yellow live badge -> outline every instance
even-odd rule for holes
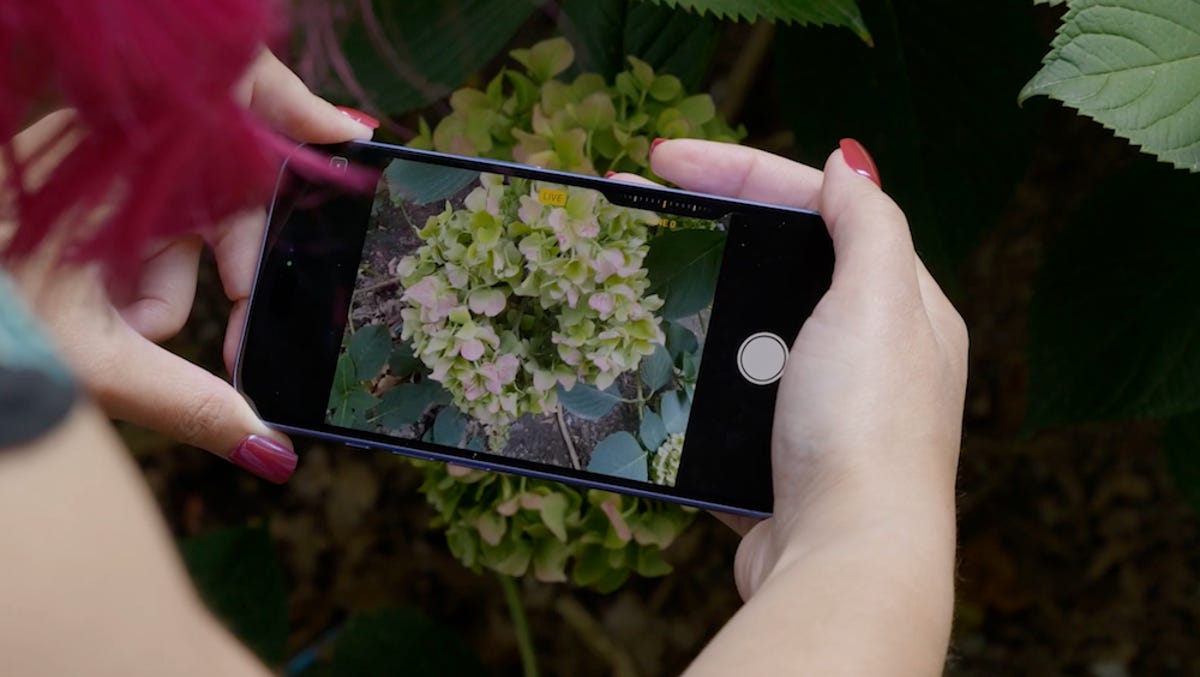
[[[541,188],[538,193],[538,198],[539,202],[545,205],[556,206],[561,207],[566,205],[567,201],[568,195],[566,190],[549,188]]]

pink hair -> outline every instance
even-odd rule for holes
[[[252,204],[259,203],[268,195],[283,156],[294,145],[272,132],[236,101],[234,89],[262,48],[282,25],[277,0],[21,0],[0,3],[0,151],[7,170],[0,194],[9,194],[18,226],[4,253],[13,259],[27,254],[61,228],[68,259],[104,261],[118,268],[136,261],[149,242],[208,226]],[[10,140],[37,110],[56,100],[76,110],[66,129],[19,163]],[[69,136],[79,139],[63,160],[36,186],[26,178],[30,160]],[[81,215],[100,214],[100,221],[81,224]]]

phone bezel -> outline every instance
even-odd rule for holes
[[[785,219],[790,223],[803,222],[810,228],[818,228],[828,245],[828,236],[818,214],[814,211],[704,194],[670,188],[617,181],[495,160],[469,158],[369,141],[319,147],[322,152],[360,159],[363,154],[379,154],[378,158],[408,159],[461,169],[534,179],[594,189],[616,204],[671,213],[686,217],[718,219],[733,213],[756,219]],[[606,490],[674,502],[699,508],[758,517],[769,516],[770,510],[732,504],[726,500],[698,495],[694,492],[681,493],[677,488],[638,482],[487,453],[447,447],[415,440],[402,440],[376,433],[332,426],[323,420],[320,424],[337,430],[328,430],[276,421],[265,421],[270,427],[292,434],[317,438],[360,449],[377,449],[421,459],[449,462],[489,471],[512,472],[538,478],[567,482],[582,487]],[[257,412],[259,408],[245,386],[242,373],[247,357],[248,330],[254,317],[263,268],[271,254],[270,244],[273,231],[286,227],[286,223],[277,223],[278,199],[289,170],[285,160],[275,190],[238,349],[234,372],[234,384]],[[832,249],[829,245],[829,265],[832,269]],[[769,443],[762,452],[769,454]]]

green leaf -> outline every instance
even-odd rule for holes
[[[695,335],[691,330],[676,322],[666,321],[662,325],[666,339],[666,346],[675,364],[682,367],[682,358],[685,353],[694,353],[699,349],[699,344]]]
[[[1171,419],[1166,426],[1163,437],[1163,447],[1168,466],[1174,480],[1183,495],[1190,503],[1195,511],[1200,512],[1200,412],[1195,412]]]
[[[347,354],[343,353],[337,360],[334,377],[330,392],[330,397],[327,405],[327,409],[336,410],[344,405],[351,391],[359,386],[353,359]]]
[[[1200,171],[1200,2],[1175,0],[1075,0],[1070,3],[1043,67],[1020,93],[1020,100],[1041,94],[1060,100],[1164,161],[1194,172]]]
[[[397,158],[390,161],[384,173],[389,192],[394,200],[401,199],[420,205],[443,202],[479,178],[479,172],[412,161]]]
[[[877,163],[885,189],[905,211],[921,258],[945,288],[955,288],[960,261],[985,231],[996,222],[1026,170],[1032,144],[1033,111],[1014,106],[1014,95],[1034,70],[1044,50],[1031,4],[1018,0],[931,0],[897,3],[886,0],[860,0],[866,23],[874,29],[875,48],[870,48],[843,31],[780,28],[775,39],[776,83],[783,115],[794,132],[797,158],[820,168],[844,136],[862,141]]]
[[[265,527],[237,527],[187,539],[180,543],[182,558],[201,596],[215,615],[223,621],[233,633],[269,665],[279,665],[285,657],[288,628],[288,610],[284,575],[275,547]]]
[[[452,3],[422,2],[393,2],[389,0],[374,0],[371,4],[374,14],[373,19],[356,21],[348,30],[341,46],[362,92],[338,83],[325,89],[326,96],[393,115],[410,111],[442,98],[461,85],[499,52],[539,5],[527,0],[500,2],[492,0],[462,0]]]
[[[574,549],[573,545],[551,539],[541,539],[535,546],[532,562],[535,576],[539,580],[545,582],[566,582],[568,579],[565,572],[568,560]]]
[[[593,450],[587,467],[588,471],[612,476],[621,477],[633,480],[648,481],[647,455],[634,437],[624,430],[613,433],[597,444]]]
[[[1030,313],[1030,383],[1026,430],[1077,421],[1174,416],[1200,408],[1200,307],[1195,295],[1200,286],[1200,241],[1196,228],[1200,180],[1147,159],[1098,186],[1048,253],[1035,283]]]
[[[438,444],[461,448],[466,431],[467,421],[464,415],[455,406],[446,406],[439,412],[434,421],[433,428],[433,441]]]
[[[406,378],[423,370],[423,364],[415,356],[411,344],[407,341],[397,341],[394,345],[392,352],[388,359],[388,366],[393,375],[400,378]]]
[[[407,677],[439,677],[443,675],[459,675],[466,677],[486,674],[477,657],[450,628],[437,624],[418,610],[407,608],[386,608],[352,615],[337,640],[331,665],[333,677],[382,677],[403,674]]]
[[[719,18],[737,21],[743,19],[751,22],[761,20],[772,22],[790,23],[794,22],[803,25],[829,25],[849,28],[865,42],[870,43],[872,38],[854,0],[807,0],[800,2],[793,0],[651,0],[672,7],[696,12],[700,14],[710,13]]]
[[[348,353],[354,362],[356,375],[356,379],[360,381],[372,379],[379,375],[385,364],[391,351],[391,335],[389,329],[385,326],[376,324],[363,327],[357,330],[349,342]]]
[[[650,282],[648,293],[658,295],[665,300],[660,315],[665,319],[671,320],[693,315],[712,304],[726,238],[724,231],[677,230],[666,232],[651,240],[649,252],[645,260]]]
[[[541,520],[551,532],[559,541],[566,542],[567,536],[565,521],[568,504],[567,498],[562,493],[549,493],[544,497],[540,512]]]
[[[677,391],[663,393],[660,402],[660,410],[664,426],[669,434],[682,434],[686,432],[687,423],[690,415],[691,401]]]
[[[384,393],[378,411],[377,418],[384,427],[396,429],[410,425],[421,419],[427,409],[432,405],[449,403],[449,396],[443,388],[435,382],[427,380],[420,383],[403,383]]]
[[[668,384],[673,376],[673,360],[664,346],[656,346],[652,354],[642,359],[639,370],[642,382],[648,390],[647,396]]]
[[[625,0],[564,0],[558,28],[577,48],[577,66],[581,72],[597,72],[610,81],[627,67],[626,57],[632,55],[649,64],[656,72],[674,74],[689,91],[698,88],[706,75],[720,37],[720,25],[715,19],[692,12],[681,12],[669,7]]]
[[[659,577],[664,576],[672,572],[672,567],[662,557],[661,552],[658,548],[650,547],[640,547],[638,551],[636,566],[636,570],[639,575],[646,577]]]
[[[666,440],[668,434],[665,425],[661,416],[653,411],[646,409],[639,427],[639,435],[642,443],[646,449],[653,451],[658,449]]]
[[[529,75],[535,82],[542,83],[547,81],[566,70],[574,60],[574,50],[569,41],[561,37],[557,37],[538,42],[532,48],[512,50],[511,56],[525,67]]]
[[[607,414],[623,400],[613,386],[602,391],[589,384],[578,382],[568,391],[559,384],[558,389],[558,398],[563,407],[576,416],[590,420],[598,420]]]

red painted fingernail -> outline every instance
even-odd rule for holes
[[[612,171],[607,171],[604,175],[604,177],[602,177],[607,179],[612,177],[615,176],[616,172]]]
[[[845,138],[840,141],[839,146],[842,151],[844,160],[849,167],[857,173],[873,181],[876,185],[881,187],[881,182],[878,170],[873,160],[862,144],[852,138]]]
[[[650,146],[649,153],[652,154],[656,147],[667,140],[663,138],[655,138],[652,142]]]
[[[344,106],[336,106],[337,109],[345,115],[371,129],[378,129],[381,123],[373,117],[367,114],[352,108]]]
[[[295,453],[275,440],[260,435],[249,435],[241,441],[228,458],[231,462],[261,478],[277,484],[284,482],[291,476],[297,466],[298,458]]]

